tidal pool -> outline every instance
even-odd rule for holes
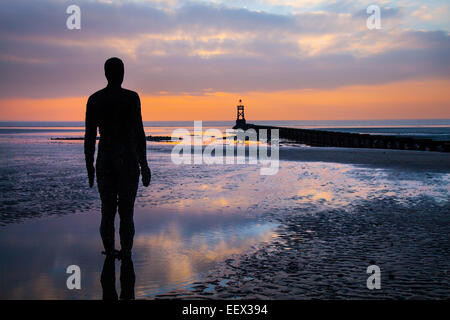
[[[266,242],[275,236],[274,229],[276,224],[259,221],[258,218],[238,213],[229,213],[215,214],[211,212],[193,212],[165,207],[155,208],[147,208],[137,207],[135,213],[136,232],[133,253],[133,259],[135,278],[135,298],[144,298],[178,289],[187,288],[222,261],[234,254],[240,254],[250,249],[254,245]],[[99,232],[100,214],[89,212],[62,216],[54,216],[27,220],[20,224],[11,224],[0,228],[0,268],[1,272],[0,299],[102,299],[102,289],[100,281],[104,260]],[[81,271],[81,289],[69,290],[66,285],[67,278],[71,275],[65,272],[69,265],[78,265]],[[120,261],[116,261],[116,286],[120,294]],[[116,237],[116,248],[120,245]]]

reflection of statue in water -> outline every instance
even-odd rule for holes
[[[118,297],[115,284],[115,260],[114,256],[107,255],[105,259],[101,275],[101,282],[103,293],[103,300],[118,300]],[[131,300],[135,298],[134,290],[135,284],[135,276],[133,263],[131,258],[125,258],[121,260],[120,277],[120,284],[121,288],[120,299],[123,300]]]
[[[103,89],[90,96],[87,103],[86,115],[84,149],[90,188],[94,183],[94,177],[96,172],[98,188],[102,204],[101,210],[102,214],[100,232],[107,257],[131,258],[134,233],[133,213],[140,172],[144,186],[148,186],[151,178],[151,172],[148,166],[146,156],[146,139],[143,127],[139,97],[137,93],[121,88],[124,74],[124,64],[119,58],[110,58],[105,63],[105,75],[109,84]],[[117,208],[120,219],[120,236],[121,252],[115,250],[115,238],[114,221]],[[94,169],[94,158],[97,130],[98,126],[100,135],[96,164]]]

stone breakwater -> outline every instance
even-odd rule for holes
[[[247,124],[238,123],[232,128],[245,130],[254,129],[259,137],[259,130],[267,130],[268,139],[270,140],[270,134],[271,130],[279,130],[279,138],[288,140],[312,146],[331,147],[362,148],[394,149],[403,150],[416,150],[429,151],[450,152],[450,141],[435,141],[431,139],[420,139],[409,137],[400,137],[393,135],[378,135],[318,130],[257,125],[253,124]]]

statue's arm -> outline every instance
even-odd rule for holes
[[[91,188],[93,185],[94,175],[95,171],[94,166],[94,158],[96,141],[97,133],[97,123],[94,110],[94,106],[91,96],[88,100],[86,109],[85,124],[84,150],[85,156],[86,167],[89,179],[89,184]]]
[[[149,167],[147,162],[146,147],[146,138],[142,118],[140,101],[139,97],[136,93],[137,105],[137,139],[138,137],[137,146],[137,151],[139,163],[141,171],[143,186],[148,187],[151,180],[151,171]]]
[[[146,147],[146,138],[142,120],[141,107],[140,100],[138,95],[136,95],[137,97],[137,126],[138,132],[137,134],[138,138],[137,149],[139,163],[141,168],[143,168],[148,167]]]

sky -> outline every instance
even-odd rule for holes
[[[450,3],[446,1],[387,1],[258,0],[196,1],[161,0],[145,1],[116,1],[2,0],[0,14],[0,120],[45,121],[83,121],[88,96],[106,85],[103,68],[104,60],[114,56],[120,57],[125,63],[124,87],[138,92],[141,98],[143,119],[148,121],[167,120],[233,120],[236,115],[236,103],[243,98],[247,120],[420,119],[450,118]],[[81,12],[81,29],[69,30],[66,25],[68,5],[79,5]],[[365,9],[372,4],[379,5],[381,14],[381,28],[369,30],[366,23],[369,16]]]

